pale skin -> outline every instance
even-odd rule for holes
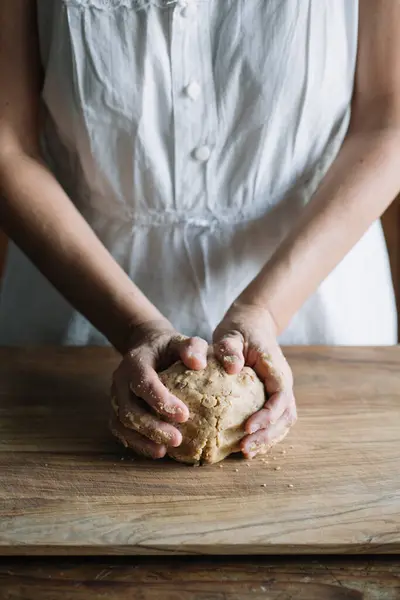
[[[165,389],[156,372],[180,357],[190,369],[201,369],[205,366],[207,345],[203,339],[182,337],[131,281],[100,242],[40,158],[38,139],[41,79],[34,0],[8,0],[0,3],[0,225],[36,264],[61,293],[104,334],[124,357],[114,376],[113,392],[116,411],[113,428],[137,452],[156,458],[164,456],[168,445],[179,445],[182,437],[174,424],[188,419],[187,407]],[[265,383],[269,398],[266,407],[248,419],[242,450],[246,457],[255,456],[283,438],[297,418],[292,373],[278,345],[277,337],[304,302],[394,199],[400,189],[399,153],[400,149],[400,0],[360,0],[359,44],[351,124],[342,148],[314,196],[303,212],[303,217],[256,278],[233,304],[214,333],[214,350],[229,374],[239,372],[245,363],[253,367]],[[168,423],[146,410],[146,405],[156,409]],[[129,412],[135,414],[135,425],[126,417]]]

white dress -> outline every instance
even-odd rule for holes
[[[43,148],[51,169],[107,248],[146,295],[181,332],[209,338],[229,305],[263,266],[296,219],[340,149],[348,126],[357,48],[358,0],[190,0],[178,2],[134,0],[37,0],[42,60],[45,73]],[[386,249],[379,221],[369,231],[295,316],[280,340],[285,344],[393,344],[396,340],[396,312]],[[19,250],[12,245],[2,292],[0,311],[0,344],[103,344],[107,341],[51,287]]]

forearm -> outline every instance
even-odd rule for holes
[[[241,295],[240,300],[268,307],[276,323],[279,334],[285,328],[292,317],[306,300],[388,206],[400,190],[400,171],[398,161],[400,146],[399,132],[353,132],[346,139],[340,152],[310,203],[306,206],[300,220],[257,277]]]
[[[125,351],[130,329],[136,324],[149,320],[162,319],[161,315],[138,289],[115,261],[74,206],[54,177],[40,161],[23,154],[17,154],[0,158],[0,222],[6,232],[71,304],[91,321],[121,353]]]

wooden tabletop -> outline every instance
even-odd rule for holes
[[[151,464],[136,460],[122,450],[109,435],[106,425],[109,377],[117,359],[110,350],[0,350],[0,537],[3,553],[23,554],[25,558],[3,557],[0,561],[0,600],[131,600],[366,600],[400,600],[400,562],[395,556],[312,557],[188,557],[177,555],[170,557],[28,557],[30,553],[78,552],[80,535],[102,516],[124,523],[136,545],[139,541],[132,525],[140,532],[139,548],[149,529],[138,520],[133,500],[138,501],[140,511],[147,502],[159,531],[165,531],[161,515],[179,530],[182,524],[170,514],[174,508],[186,520],[190,500],[198,509],[210,497],[220,504],[234,491],[237,499],[236,514],[242,514],[245,499],[254,507],[253,495],[259,503],[258,520],[265,527],[265,497],[252,489],[261,479],[268,482],[267,499],[274,489],[285,511],[293,510],[293,520],[279,523],[283,539],[292,530],[307,531],[298,516],[299,506],[306,506],[304,496],[309,495],[309,509],[305,522],[321,532],[322,544],[336,529],[342,537],[338,551],[395,551],[399,545],[399,382],[400,349],[291,349],[288,353],[296,374],[300,421],[290,439],[269,463],[228,461],[223,466],[192,469],[166,461]],[[185,479],[182,507],[177,498],[182,473],[195,478],[192,486]],[[343,496],[348,497],[348,485],[354,497],[353,506],[343,508]],[[284,483],[290,477],[295,487],[289,489],[298,506],[296,511]],[[103,542],[115,544],[115,531],[108,521],[109,531]],[[241,532],[255,529],[246,521],[243,528],[235,531],[240,546]],[[224,523],[233,517],[222,509],[219,514]],[[322,498],[326,499],[324,516],[320,514]],[[268,506],[274,516],[283,508]],[[52,543],[43,547],[43,537]],[[193,536],[193,524],[188,535]]]
[[[108,349],[0,350],[0,553],[11,555],[54,554],[239,554],[381,553],[400,552],[400,349],[291,348],[287,354],[294,368],[300,419],[292,434],[266,461],[227,460],[222,466],[192,468],[166,460],[154,462],[137,459],[114,441],[107,428],[109,378],[118,358]]]
[[[355,557],[346,559],[325,557],[293,558],[232,557],[228,560],[223,558],[146,558],[130,557],[63,559],[46,557],[46,559],[3,559],[0,563],[0,600],[400,600],[400,570],[399,561],[390,557]]]

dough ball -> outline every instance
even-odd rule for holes
[[[199,371],[190,370],[181,362],[176,363],[160,374],[160,379],[171,392],[188,406],[190,413],[189,421],[177,425],[183,436],[182,444],[177,448],[169,448],[168,455],[176,460],[190,464],[219,462],[232,453],[239,451],[239,442],[245,435],[244,425],[247,419],[264,405],[266,400],[264,386],[252,369],[246,366],[238,375],[228,375],[218,361],[213,357],[209,357],[206,369]]]

